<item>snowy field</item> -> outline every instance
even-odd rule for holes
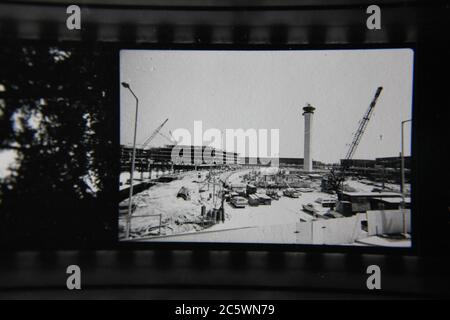
[[[180,179],[167,183],[159,183],[146,190],[135,195],[133,201],[137,207],[133,215],[131,227],[131,234],[133,238],[151,237],[159,235],[166,236],[195,233],[199,231],[210,232],[239,229],[252,227],[263,228],[274,226],[294,226],[301,221],[310,221],[313,216],[303,211],[303,205],[312,204],[319,214],[327,213],[328,209],[315,202],[318,198],[330,198],[329,194],[320,192],[320,180],[310,180],[312,192],[303,192],[299,198],[290,198],[282,195],[279,200],[272,200],[271,205],[247,206],[243,208],[236,208],[228,202],[224,203],[225,215],[225,221],[211,226],[206,226],[201,223],[201,206],[205,205],[206,209],[219,208],[221,200],[217,197],[214,202],[212,196],[213,190],[212,183],[208,187],[207,180],[208,171],[188,171],[180,174]],[[221,181],[232,183],[242,182],[242,177],[252,170],[241,170],[233,172],[228,171],[216,174],[216,191],[221,189]],[[375,186],[371,183],[364,183],[354,180],[348,180],[345,184],[357,191],[370,192]],[[191,199],[187,200],[177,198],[177,194],[181,187],[189,188]],[[125,215],[119,221],[120,238],[123,238],[125,229]],[[258,193],[265,193],[265,189],[258,189]],[[159,234],[159,225],[161,217],[161,233]],[[124,200],[121,205],[126,205],[128,200]],[[396,186],[388,186],[394,190]],[[124,181],[129,177],[123,176]],[[281,196],[282,191],[278,191]]]
[[[200,178],[196,171],[185,172],[180,174],[180,179],[167,183],[158,183],[149,189],[139,193],[133,197],[133,201],[137,206],[133,216],[131,229],[133,234],[141,236],[150,235],[154,234],[155,226],[159,225],[159,216],[148,217],[147,215],[162,215],[163,234],[173,234],[196,231],[204,229],[194,222],[198,221],[201,214],[201,206],[204,205],[208,207],[212,207],[212,199],[208,199],[211,191],[199,192],[199,190],[204,184],[206,171],[200,173]],[[191,191],[191,200],[185,200],[181,198],[177,198],[177,193],[183,186],[187,188]],[[123,236],[125,224],[125,219],[119,219],[119,230]],[[122,204],[128,203],[128,199],[122,202]]]
[[[209,191],[205,184],[207,171],[200,171],[200,179],[197,171],[191,171],[180,174],[180,179],[167,183],[159,183],[149,189],[135,195],[133,201],[137,207],[133,215],[131,228],[133,236],[150,236],[155,234],[160,218],[156,215],[161,215],[163,225],[161,234],[167,235],[204,230],[203,226],[194,222],[199,221],[201,214],[201,206],[205,205],[207,209],[221,206],[217,198],[214,204],[210,198],[212,191],[212,184]],[[212,231],[238,227],[255,226],[263,226],[281,224],[287,224],[299,222],[302,216],[306,221],[312,217],[302,211],[302,205],[312,203],[319,197],[329,197],[329,195],[321,192],[304,193],[300,198],[295,199],[282,196],[279,200],[273,200],[271,205],[262,205],[255,207],[236,208],[225,202],[225,222],[217,224],[207,229]],[[241,170],[236,172],[224,172],[217,175],[217,182],[226,180],[230,183],[241,182],[242,176],[251,170]],[[175,197],[182,186],[190,190],[191,200],[186,200]],[[123,238],[125,227],[125,220],[123,216],[119,221],[119,229]],[[122,178],[125,182],[130,177],[123,174]],[[122,205],[126,204],[129,200],[123,200]],[[207,190],[203,192],[198,192],[202,188]],[[260,188],[258,192],[265,193]]]

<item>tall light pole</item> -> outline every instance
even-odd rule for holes
[[[138,105],[139,101],[138,98],[132,90],[129,84],[125,82],[122,82],[121,85],[125,88],[129,90],[134,97],[136,101],[135,119],[133,144],[132,159],[130,174],[130,185],[128,213],[126,221],[126,238],[128,239],[130,236],[131,223],[132,209],[133,186],[133,177],[135,168],[136,148],[137,123],[138,121]]]
[[[407,232],[406,223],[406,218],[404,209],[405,207],[405,188],[404,184],[405,184],[404,152],[404,127],[405,123],[413,121],[410,119],[401,122],[401,191],[402,201],[401,208],[403,215],[403,232],[406,237]]]

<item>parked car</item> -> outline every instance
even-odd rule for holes
[[[244,207],[248,204],[248,200],[243,197],[239,196],[234,196],[230,201],[230,202],[234,207],[239,208],[246,208]]]
[[[259,203],[263,205],[271,205],[272,198],[268,196],[265,194],[256,194],[256,195],[259,199]]]
[[[299,194],[301,193],[292,188],[288,188],[283,191],[283,195],[287,196],[288,197],[295,198],[299,198],[301,194]]]
[[[329,208],[334,208],[336,205],[337,199],[331,198],[318,198],[314,201],[317,203],[321,204],[323,208],[324,207]]]
[[[239,196],[240,195],[236,192],[230,192],[229,196],[230,194],[230,199],[234,198],[235,197]]]
[[[315,209],[312,203],[308,203],[308,204],[305,205],[305,204],[301,207],[303,207],[303,211],[313,214],[316,214],[317,213],[317,209]]]
[[[270,197],[275,200],[279,200],[280,198],[280,197],[277,191],[275,190],[268,190],[266,194]]]

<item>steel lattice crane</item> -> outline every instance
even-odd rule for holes
[[[157,127],[142,145],[142,149],[145,149],[154,138],[160,131],[165,124],[167,123],[168,119],[168,117],[161,125]]]
[[[352,159],[353,156],[357,148],[366,128],[369,121],[378,98],[383,88],[384,87],[378,87],[374,97],[361,121],[359,122],[359,126],[353,138],[352,142],[348,151],[345,157],[346,160]]]
[[[166,135],[161,132],[157,132],[168,141],[174,146],[177,146],[178,145],[178,141],[174,138],[172,133],[173,132],[169,131],[170,137]]]

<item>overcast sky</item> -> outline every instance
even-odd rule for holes
[[[344,157],[354,134],[379,85],[384,87],[363,137],[353,158],[368,159],[387,156],[398,156],[400,151],[401,121],[412,118],[412,91],[413,51],[406,49],[379,50],[273,51],[194,51],[122,50],[120,57],[121,81],[129,82],[140,101],[137,142],[142,144],[157,126],[169,118],[161,132],[166,135],[178,128],[186,128],[193,133],[193,122],[200,119],[203,123],[203,129],[216,128],[225,132],[225,129],[280,129],[280,157],[303,157],[304,120],[301,108],[309,103],[316,108],[313,121],[313,159],[329,163],[338,161]],[[121,87],[121,144],[131,144],[133,135],[135,101],[130,93]],[[410,124],[405,127],[405,154],[410,155]],[[151,147],[170,143],[159,134],[152,142]]]

